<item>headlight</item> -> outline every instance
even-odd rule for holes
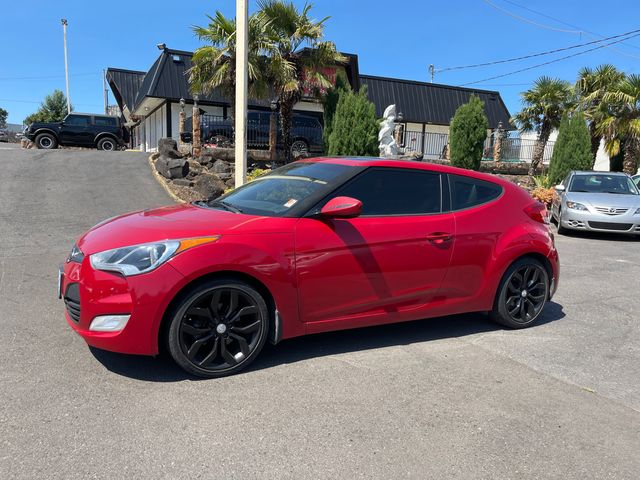
[[[145,273],[153,270],[164,263],[174,255],[189,248],[218,240],[220,236],[202,237],[180,240],[171,240],[118,248],[97,253],[90,256],[90,262],[93,268],[98,270],[118,272],[125,276],[130,276]]]
[[[74,262],[81,263],[84,258],[84,254],[75,243],[67,259],[67,262]]]
[[[582,211],[586,211],[588,210],[587,207],[580,203],[568,201],[567,200],[566,205],[567,207],[571,209]]]

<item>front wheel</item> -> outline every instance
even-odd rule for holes
[[[36,136],[35,141],[36,147],[39,149],[56,149],[58,146],[58,142],[55,136],[51,134],[47,133],[41,133]]]
[[[297,158],[307,156],[309,152],[309,145],[305,140],[299,139],[293,142],[291,148],[291,154],[294,159]]]
[[[269,311],[264,299],[255,289],[246,283],[235,280],[218,279],[201,284],[186,295],[174,309],[168,331],[168,345],[169,351],[175,362],[187,372],[201,377],[214,378],[230,375],[241,371],[255,359],[262,349],[267,338],[269,323]]]
[[[493,320],[507,327],[516,329],[530,327],[541,314],[549,296],[550,285],[548,272],[540,262],[533,258],[524,258],[515,262],[504,275],[497,293],[493,309],[490,314]]]

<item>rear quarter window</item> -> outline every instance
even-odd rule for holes
[[[94,117],[94,125],[99,126],[103,126],[116,127],[117,125],[117,119],[115,118],[101,117]]]
[[[461,210],[484,204],[496,199],[501,195],[503,190],[501,186],[493,183],[473,178],[456,175],[449,175],[451,192],[452,210]]]

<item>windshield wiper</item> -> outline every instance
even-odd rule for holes
[[[219,206],[228,211],[230,211],[234,213],[243,213],[242,210],[229,203],[224,201],[216,200],[217,201],[212,201],[205,204],[211,207],[214,207]]]
[[[615,194],[629,194],[630,192],[613,191],[605,191],[602,193]]]

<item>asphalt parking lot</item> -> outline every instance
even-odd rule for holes
[[[172,202],[150,174],[145,155],[129,152],[2,150],[0,154],[0,443],[0,478],[245,478],[257,479],[304,478],[637,479],[640,471],[640,332],[638,308],[640,278],[640,240],[608,236],[558,237],[562,271],[559,291],[537,327],[521,331],[503,330],[476,314],[299,338],[266,348],[248,372],[220,380],[199,380],[188,377],[168,360],[116,355],[91,349],[65,325],[63,303],[56,299],[56,272],[77,236],[99,220],[128,211]]]

